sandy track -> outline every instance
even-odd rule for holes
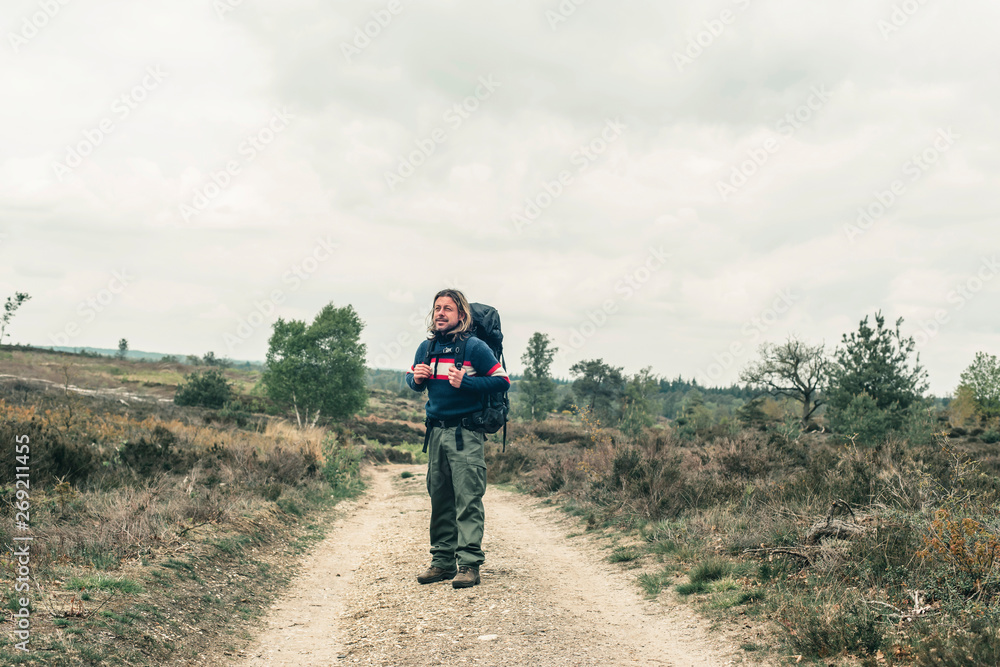
[[[487,561],[482,570],[482,585],[457,591],[447,582],[420,586],[414,578],[429,562],[427,535],[429,511],[422,466],[391,465],[372,469],[370,491],[361,499],[344,506],[345,513],[327,538],[310,552],[288,594],[275,604],[258,637],[237,664],[256,667],[267,665],[433,665],[437,664],[516,665],[628,665],[715,666],[739,663],[740,657],[722,638],[709,636],[708,623],[685,607],[643,600],[631,574],[604,561],[607,552],[587,537],[566,537],[576,525],[555,509],[537,504],[537,500],[489,487],[485,496]],[[402,471],[415,472],[415,477],[401,479]]]

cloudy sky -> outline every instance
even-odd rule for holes
[[[657,374],[728,385],[755,356],[758,344],[794,336],[830,347],[878,309],[916,339],[935,394],[948,394],[978,349],[1000,354],[998,188],[1000,181],[997,117],[1000,4],[985,1],[869,0],[817,3],[786,0],[653,1],[552,0],[475,3],[452,0],[346,2],[239,0],[7,0],[0,11],[0,133],[0,299],[19,291],[32,294],[10,326],[10,343],[112,347],[124,336],[134,350],[263,360],[275,318],[311,320],[326,303],[352,304],[364,321],[370,365],[405,369],[411,362],[434,291],[449,285],[501,311],[513,371],[532,332],[547,332],[560,348],[554,370],[562,376],[580,359],[602,358],[632,373],[649,364]]]

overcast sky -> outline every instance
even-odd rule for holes
[[[832,347],[878,309],[917,339],[934,394],[949,394],[977,350],[1000,354],[997,112],[1000,4],[981,1],[898,0],[681,2],[384,0],[357,2],[234,0],[7,0],[0,11],[0,90],[0,299],[21,290],[32,295],[12,322],[9,342],[115,348],[122,337],[136,350],[263,360],[275,318],[311,320],[326,303],[352,304],[364,321],[369,365],[403,369],[411,363],[433,292],[448,285],[500,310],[513,372],[532,332],[547,332],[561,349],[553,370],[564,377],[575,361],[599,357],[632,373],[649,364],[657,374],[728,385],[755,356],[758,344],[793,336]]]

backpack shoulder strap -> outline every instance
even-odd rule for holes
[[[466,357],[466,349],[472,338],[467,338],[456,341],[453,345],[454,349],[454,364],[460,371],[463,368]]]
[[[432,358],[452,357],[456,367],[461,368],[464,364],[466,357],[466,347],[469,341],[467,340],[461,340],[441,345],[438,349],[434,350],[436,343],[436,339],[431,339],[428,343],[427,351],[425,357],[425,363],[430,365]]]

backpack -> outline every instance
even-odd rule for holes
[[[503,429],[503,451],[505,451],[508,418],[510,406],[507,388],[504,391],[482,394],[480,410],[472,413],[463,419],[463,426],[470,430],[491,434]],[[497,360],[506,370],[502,345],[503,337],[499,315],[494,307],[478,303],[470,303],[472,323],[468,333],[485,342]],[[465,359],[466,338],[447,346],[438,353],[453,355],[455,360],[455,366],[461,368]],[[432,357],[430,351],[432,346],[428,344],[428,349],[424,363],[429,365]]]

